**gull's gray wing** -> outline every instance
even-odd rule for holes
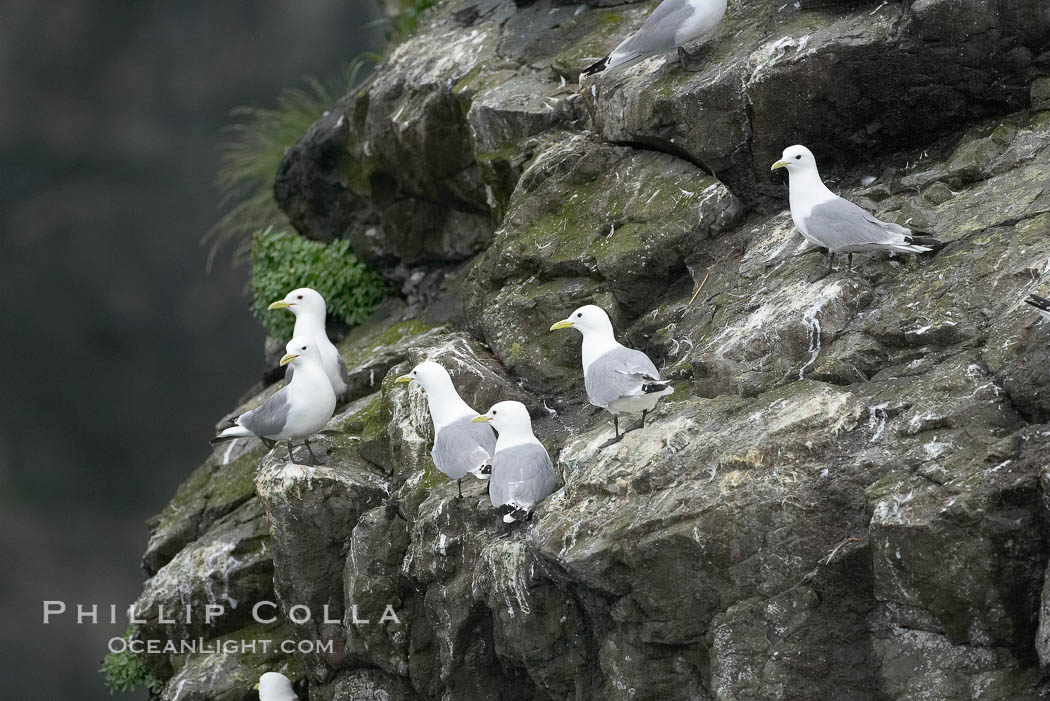
[[[290,384],[294,373],[294,368],[292,363],[289,363],[286,367],[285,375],[284,378],[286,385]]]
[[[671,49],[676,46],[676,33],[682,25],[695,11],[688,0],[664,0],[650,15],[639,29],[615,48],[611,55],[610,67],[630,62],[637,58],[644,57]]]
[[[451,478],[458,479],[481,467],[492,464],[492,457],[495,451],[496,436],[488,423],[471,423],[472,417],[464,417],[439,430],[436,435],[431,455],[438,469]]]
[[[236,423],[250,431],[257,436],[264,437],[278,434],[283,430],[288,418],[290,406],[288,396],[287,387],[279,390],[268,398],[262,405],[241,415]]]
[[[556,477],[551,460],[543,446],[538,443],[513,446],[495,453],[489,488],[491,502],[495,508],[510,503],[529,509],[554,491],[556,484]]]
[[[625,397],[643,394],[642,385],[654,381],[659,381],[659,373],[652,361],[642,352],[622,346],[605,354],[585,369],[585,385],[589,400],[596,406],[607,407],[612,401]]]
[[[857,248],[867,248],[909,246],[910,230],[895,224],[881,221],[859,206],[840,197],[814,207],[809,217],[803,220],[808,235],[834,252]]]

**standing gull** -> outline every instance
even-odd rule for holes
[[[288,309],[296,318],[292,336],[313,338],[317,345],[325,372],[329,378],[336,396],[341,398],[348,388],[348,376],[346,366],[337,349],[328,338],[325,324],[326,316],[326,302],[321,294],[310,288],[300,288],[288,293],[285,298],[269,305],[268,310]],[[288,366],[285,378],[289,383],[294,372],[293,366]]]
[[[860,207],[836,195],[827,188],[821,179],[812,152],[804,146],[796,145],[785,149],[780,160],[772,165],[771,170],[786,168],[789,175],[789,196],[792,219],[805,239],[828,250],[826,271],[812,281],[831,273],[834,254],[848,253],[848,269],[852,270],[852,253],[885,250],[900,252],[923,253],[939,249],[943,245],[937,239],[895,224],[881,221]]]
[[[607,56],[583,70],[582,75],[589,75],[623,66],[629,66],[646,58],[678,48],[679,58],[684,69],[690,56],[683,46],[712,32],[724,16],[727,6],[727,0],[664,0],[656,8],[637,31],[625,39]]]
[[[259,693],[259,697],[260,701],[296,701],[299,700],[293,690],[291,682],[285,675],[275,672],[266,672],[261,675],[257,686]]]
[[[1044,319],[1050,320],[1050,299],[1045,298],[1031,293],[1024,301],[1028,304],[1036,308]]]
[[[423,389],[426,395],[435,433],[434,444],[431,454],[435,464],[440,471],[456,481],[461,499],[461,479],[470,472],[480,479],[486,479],[491,471],[492,459],[496,444],[496,437],[490,427],[475,424],[471,420],[478,415],[458,394],[446,369],[435,362],[427,361],[416,366],[411,372],[396,379],[395,383],[406,383],[417,382]]]
[[[605,310],[593,305],[587,305],[577,309],[566,319],[552,324],[550,331],[575,327],[583,335],[582,356],[586,391],[591,404],[605,409],[613,414],[615,437],[601,447],[606,447],[622,439],[618,426],[618,414],[642,411],[642,421],[640,427],[644,427],[646,415],[656,404],[659,398],[674,392],[668,382],[660,379],[658,370],[650,359],[642,352],[624,347],[615,340],[612,324]]]
[[[530,416],[525,406],[518,401],[504,401],[496,404],[485,414],[474,418],[472,422],[489,422],[499,434],[495,445],[489,491],[491,503],[503,516],[504,523],[527,520],[535,506],[555,490],[556,478],[551,460],[545,448],[533,434]]]
[[[311,449],[308,438],[323,429],[332,416],[336,405],[336,396],[321,363],[320,352],[312,339],[297,337],[291,340],[286,347],[287,354],[279,361],[282,366],[294,364],[297,369],[289,383],[269,397],[262,405],[239,416],[231,427],[224,430],[212,440],[212,444],[244,437],[259,437],[269,444],[287,439],[289,461],[293,461],[292,440],[302,440],[315,464],[319,462]]]

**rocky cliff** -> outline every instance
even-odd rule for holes
[[[138,637],[154,640],[298,640],[299,653],[156,655],[149,659],[168,699],[248,699],[261,670],[287,670],[309,700],[769,699],[1018,700],[1050,697],[1050,580],[1046,580],[1050,514],[1050,326],[1021,301],[1050,285],[1050,9],[1044,0],[738,1],[703,49],[700,71],[685,72],[673,54],[577,85],[577,73],[639,24],[656,3],[447,0],[379,67],[371,81],[319,120],[288,154],[277,176],[276,197],[301,235],[316,239],[349,238],[355,251],[400,284],[401,294],[340,343],[352,376],[350,400],[318,440],[327,453],[323,467],[296,464],[255,444],[220,445],[151,525]],[[431,425],[421,393],[392,381],[424,357],[441,361],[476,409],[509,397],[527,402],[563,484],[524,527],[506,528],[494,515],[480,482],[470,482],[463,500],[429,460]],[[794,142],[812,147],[831,186],[882,217],[932,232],[948,244],[933,257],[860,256],[857,269],[808,283],[822,256],[807,254],[787,212],[785,181],[768,166]],[[602,451],[612,427],[585,399],[576,334],[548,334],[548,325],[587,301],[607,308],[623,341],[648,353],[676,387],[645,428]],[[211,602],[227,610],[218,621],[162,624],[157,614],[200,609]],[[277,622],[258,624],[251,608],[268,600]],[[389,603],[400,621],[379,621]]]

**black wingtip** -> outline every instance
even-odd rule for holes
[[[208,442],[213,445],[235,440],[244,436],[220,436],[222,435],[213,438]]]
[[[669,382],[663,381],[655,382],[647,383],[642,385],[642,391],[644,394],[661,392],[667,389]]]
[[[1042,311],[1050,312],[1050,299],[1038,296],[1039,295],[1031,294],[1023,301],[1028,304]]]
[[[606,56],[581,71],[581,75],[592,75],[600,72],[606,69],[610,56]]]
[[[908,243],[914,245],[922,246],[930,248],[933,253],[943,248],[946,244],[938,239],[929,235],[916,233],[908,237]]]

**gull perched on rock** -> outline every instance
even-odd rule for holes
[[[257,686],[259,693],[259,697],[260,701],[298,701],[298,696],[294,693],[291,682],[285,675],[275,672],[266,672],[261,675]]]
[[[606,312],[596,305],[587,305],[577,309],[566,319],[553,324],[549,330],[575,328],[583,335],[582,360],[586,390],[591,404],[605,409],[613,415],[615,437],[601,447],[605,447],[622,439],[618,426],[618,414],[642,411],[642,421],[640,427],[644,427],[646,414],[654,408],[659,398],[674,392],[668,382],[660,379],[658,370],[650,359],[642,352],[625,347],[615,340],[612,324]]]
[[[1031,293],[1024,301],[1028,304],[1036,308],[1044,319],[1050,320],[1050,299],[1045,298]]]
[[[536,505],[554,491],[556,484],[556,477],[551,460],[545,448],[534,435],[528,410],[520,401],[504,401],[494,404],[486,414],[475,417],[472,422],[488,422],[497,430],[498,436],[495,446],[489,490],[491,503],[503,514],[504,523],[527,520]]]
[[[313,338],[320,352],[322,364],[337,397],[342,397],[348,386],[348,376],[346,366],[334,344],[328,338],[325,324],[326,316],[326,302],[321,294],[310,288],[299,288],[287,294],[285,298],[269,305],[268,310],[287,309],[296,317],[292,336]],[[295,369],[290,365],[286,371],[285,381],[290,381]]]
[[[323,429],[332,416],[336,405],[336,397],[330,381],[322,365],[319,349],[312,339],[295,336],[286,346],[287,353],[280,361],[281,367],[293,363],[297,369],[288,384],[269,397],[262,405],[239,416],[231,426],[212,439],[212,444],[244,437],[259,437],[271,447],[276,441],[287,440],[289,460],[295,462],[292,453],[292,440],[302,440],[314,462],[318,462],[309,445],[308,438]]]
[[[479,414],[458,395],[448,371],[436,362],[426,361],[419,364],[410,372],[397,378],[396,383],[417,383],[424,389],[435,431],[434,444],[431,454],[437,469],[456,481],[461,498],[461,480],[469,473],[481,479],[487,479],[492,467],[492,458],[496,444],[496,437],[491,428],[471,421]]]
[[[780,160],[772,165],[771,170],[786,168],[789,175],[789,196],[792,219],[805,239],[828,250],[826,271],[812,281],[831,273],[834,254],[848,253],[848,269],[852,270],[852,253],[885,250],[897,252],[924,253],[939,249],[943,245],[937,239],[895,224],[881,221],[862,208],[836,195],[827,188],[821,178],[812,152],[804,146],[796,145],[785,149]]]
[[[677,48],[680,60],[684,69],[691,56],[683,49],[685,45],[712,32],[722,19],[727,9],[727,0],[664,0],[656,8],[637,31],[625,39],[607,56],[583,70],[582,75],[589,75],[623,66],[628,66],[647,58]]]

